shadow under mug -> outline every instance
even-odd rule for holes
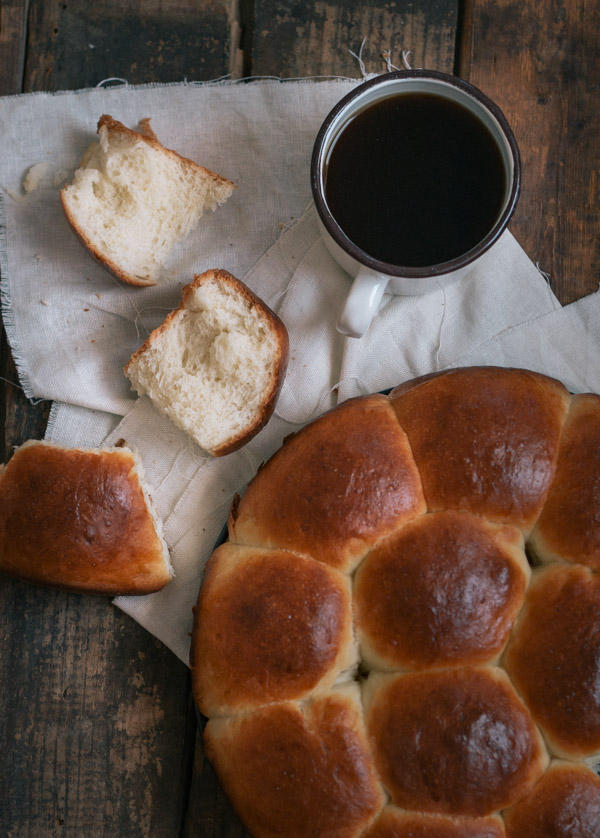
[[[434,71],[413,70],[386,73],[362,84],[338,102],[325,119],[315,141],[311,163],[311,188],[318,215],[318,223],[323,241],[336,262],[354,279],[337,324],[338,332],[358,339],[364,334],[377,310],[385,292],[406,296],[419,296],[431,293],[461,279],[497,240],[505,229],[517,203],[520,187],[520,156],[512,130],[499,107],[473,85],[457,77]],[[485,236],[471,249],[451,260],[423,267],[409,267],[383,262],[371,256],[349,239],[336,220],[327,203],[325,188],[328,158],[335,143],[350,121],[365,109],[386,98],[404,93],[432,94],[466,107],[488,130],[500,153],[505,179],[504,195],[495,221]]]

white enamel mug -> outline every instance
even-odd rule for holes
[[[353,279],[345,304],[339,316],[336,329],[343,334],[357,338],[362,337],[376,312],[385,292],[406,296],[417,296],[429,294],[461,279],[497,240],[505,229],[517,203],[520,186],[520,156],[512,130],[498,106],[471,84],[454,76],[432,71],[412,70],[386,73],[360,85],[337,104],[327,116],[316,138],[311,161],[311,185],[322,238],[333,258]],[[494,224],[478,244],[465,253],[449,261],[424,267],[410,267],[382,262],[370,256],[347,237],[328,207],[325,195],[326,166],[329,154],[335,142],[350,120],[366,108],[387,97],[407,92],[435,94],[463,105],[487,127],[499,149],[505,172],[505,189],[503,201]]]

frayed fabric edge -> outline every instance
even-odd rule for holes
[[[9,279],[6,219],[4,195],[0,192],[0,304],[3,323],[9,345],[11,350],[19,381],[25,395],[30,401],[34,401],[37,397],[33,390],[25,368],[25,361],[18,340],[15,320],[11,302],[11,292]]]
[[[52,97],[95,92],[124,91],[122,90],[139,91],[153,89],[183,87],[228,86],[249,83],[280,83],[291,84],[295,83],[328,81],[339,82],[352,82],[361,83],[364,78],[336,75],[324,75],[322,76],[292,77],[264,76],[249,76],[236,79],[225,76],[211,80],[197,81],[185,79],[177,82],[131,84],[125,79],[114,77],[102,80],[93,87],[52,91],[36,91],[24,93],[19,93],[1,97],[0,100],[5,100],[36,97]],[[107,82],[115,82],[119,82],[105,86]]]

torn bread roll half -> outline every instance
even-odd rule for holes
[[[121,280],[136,286],[156,285],[169,254],[178,242],[184,239],[196,225],[205,211],[214,210],[228,199],[236,187],[229,180],[163,146],[158,140],[146,118],[140,122],[140,131],[133,131],[108,115],[102,115],[98,122],[98,139],[88,149],[75,173],[73,182],[62,189],[60,194],[62,205],[69,223],[81,241],[98,261]]]
[[[228,454],[244,445],[266,424],[272,414],[283,383],[287,367],[289,343],[286,327],[276,314],[242,282],[224,270],[210,270],[198,276],[183,289],[181,303],[147,339],[125,366],[124,371],[139,395],[147,395],[158,410],[166,415],[208,453],[217,456]]]
[[[30,440],[18,449],[0,473],[0,571],[28,582],[77,592],[110,595],[148,594],[163,589],[173,575],[167,546],[162,535],[162,525],[143,482],[143,467],[136,453],[125,447],[92,449],[65,448],[55,444]]]

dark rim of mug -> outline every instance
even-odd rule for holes
[[[347,253],[362,264],[384,275],[411,278],[433,277],[448,273],[469,265],[490,248],[497,240],[505,229],[515,209],[520,191],[521,173],[520,153],[514,135],[506,118],[498,106],[474,85],[458,77],[435,71],[412,70],[408,71],[395,71],[378,76],[360,85],[340,100],[326,117],[316,137],[311,160],[311,185],[314,203],[325,227],[336,243]],[[332,122],[347,105],[370,88],[397,78],[440,80],[458,88],[482,104],[496,119],[511,151],[514,167],[511,189],[505,208],[492,229],[475,247],[454,259],[431,266],[417,267],[400,266],[378,260],[370,256],[349,239],[338,224],[329,209],[320,188],[320,176],[324,137]]]

